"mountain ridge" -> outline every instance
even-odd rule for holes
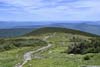
[[[98,37],[98,35],[93,34],[81,31],[77,30],[70,29],[61,27],[42,27],[44,28],[40,28],[33,30],[33,31],[26,34],[24,35],[26,36],[39,35],[46,33],[51,33],[60,32],[63,33],[61,32],[66,33],[77,34],[89,36]]]

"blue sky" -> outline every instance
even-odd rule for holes
[[[0,21],[99,21],[100,19],[100,0],[0,0]]]

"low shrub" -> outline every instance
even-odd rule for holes
[[[10,39],[8,40],[4,40],[0,41],[0,51],[10,50],[10,49],[22,47],[31,47],[29,46],[33,47],[40,46],[44,46],[48,44],[46,42],[39,39],[12,39],[14,40]]]
[[[70,54],[70,53],[77,54],[81,54],[94,53],[100,53],[100,41],[97,39],[90,39],[90,41],[85,41],[85,42],[81,40],[81,41],[77,43],[78,42],[73,42],[75,43],[68,46],[68,50],[66,52]]]

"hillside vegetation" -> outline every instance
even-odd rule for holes
[[[69,45],[68,48],[67,53],[71,54],[70,53],[76,54],[80,54],[93,53],[100,53],[100,40],[96,38],[89,38],[88,40],[82,39],[76,38],[78,37],[74,37],[70,40],[75,43]]]
[[[80,67],[84,65],[100,65],[100,37],[96,35],[80,31],[76,30],[68,29],[64,28],[52,27],[44,27],[46,28],[41,28],[33,31],[29,33],[19,37],[13,38],[8,38],[0,39],[0,67],[14,67],[14,65],[18,63],[22,63],[23,59],[23,55],[25,52],[39,49],[41,47],[49,45],[47,44],[52,44],[52,47],[47,50],[38,52],[32,55],[32,60],[28,61],[23,67],[67,67]],[[4,58],[3,56],[4,54]],[[5,66],[5,62],[6,64]]]
[[[98,52],[99,53],[95,52],[90,52],[90,53],[87,51],[86,50],[88,50],[83,47],[84,50],[82,51],[84,52],[86,51],[87,52],[83,54],[81,53],[72,53],[74,52],[69,53],[67,52],[72,49],[69,49],[69,45],[71,47],[74,47],[70,45],[73,45],[71,44],[75,45],[76,41],[77,43],[81,40],[83,41],[87,40],[85,41],[90,41],[91,38],[94,39],[94,37],[90,37],[82,35],[75,34],[75,35],[68,33],[63,33],[59,32],[61,33],[55,32],[57,33],[48,33],[41,36],[44,36],[44,37],[41,38],[43,38],[46,36],[48,36],[50,37],[46,40],[53,45],[52,48],[47,51],[43,52],[40,52],[36,54],[33,54],[33,60],[28,62],[28,63],[23,66],[26,67],[27,67],[31,65],[32,67],[36,66],[34,67],[67,67],[65,66],[70,67],[80,67],[84,65],[86,66],[89,65],[100,65],[100,53]],[[87,46],[89,47],[86,48],[91,49],[93,47],[91,47]],[[72,40],[75,36],[77,39]],[[91,46],[95,47],[94,46],[94,45],[91,44]],[[87,43],[86,45],[88,45]],[[99,45],[98,47],[100,47]],[[93,50],[89,50],[91,51]],[[77,51],[77,48],[76,49]]]
[[[39,46],[43,46],[47,45],[47,43],[41,40],[37,39],[1,39],[0,42],[0,51],[4,51],[16,48],[25,47],[32,47]]]
[[[75,30],[68,29],[64,28],[52,27],[54,28],[48,27],[45,28],[41,28],[30,33],[25,36],[35,36],[35,37],[39,36],[40,38],[44,38],[46,36],[50,37],[46,40],[53,45],[52,48],[45,52],[39,53],[34,55],[42,58],[35,58],[33,55],[33,60],[28,62],[28,63],[23,66],[26,67],[27,67],[31,65],[31,66],[40,67],[67,67],[65,66],[70,67],[78,67],[90,65],[98,65],[96,66],[100,65],[100,49],[99,51],[100,47],[100,40],[99,36],[92,34],[88,33]]]
[[[27,38],[23,38],[17,37],[19,38],[12,38],[0,39],[0,67],[13,67],[17,64],[23,62],[23,55],[27,52],[33,50],[39,49],[39,48],[47,45],[48,44],[44,41],[39,39],[30,38],[26,37]]]

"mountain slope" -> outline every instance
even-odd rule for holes
[[[81,54],[73,54],[67,53],[68,49],[70,45],[77,46],[76,44],[80,42],[85,42],[83,43],[82,44],[86,43],[84,44],[89,44],[89,46],[94,45],[95,42],[98,48],[99,45],[100,47],[100,42],[92,41],[91,40],[91,39],[96,40],[95,38],[96,37],[100,37],[99,36],[92,34],[76,30],[69,29],[65,28],[55,27],[45,27],[43,28],[36,29],[29,33],[27,33],[24,35],[20,37],[12,38],[10,38],[0,39],[0,44],[1,42],[0,48],[2,49],[0,53],[0,58],[3,58],[0,60],[1,64],[0,62],[0,67],[14,67],[16,64],[21,63],[23,62],[23,58],[25,58],[22,56],[28,52],[38,50],[38,48],[40,48],[47,45],[49,43],[51,44],[51,48],[48,49],[44,51],[45,50],[41,51],[40,51],[34,54],[33,52],[32,56],[32,60],[28,61],[23,67],[60,67],[58,66],[63,67],[81,67],[81,65],[100,65],[100,59],[99,61],[100,55],[100,53],[94,54],[96,53],[90,54],[87,53],[83,55]],[[91,51],[90,49],[93,47],[87,47],[85,51],[89,52],[87,50],[87,48],[91,48],[88,50]],[[86,60],[86,59],[88,55],[90,59]],[[84,45],[80,47],[84,48]],[[91,42],[90,41],[94,43],[89,43],[87,42]],[[13,60],[14,62],[11,61]],[[93,37],[94,35],[95,37]],[[99,39],[98,41],[100,41]],[[78,50],[79,52],[79,49]],[[11,62],[8,62],[9,61]]]
[[[45,28],[40,28],[33,31],[25,35],[25,36],[38,35],[44,34],[47,33],[53,33],[57,32],[62,33],[67,33],[76,34],[90,36],[96,36],[97,38],[97,35],[85,32],[77,30],[70,29],[66,28],[56,27],[43,27]]]
[[[24,65],[24,67],[28,67],[30,63],[31,67],[57,67],[61,66],[59,67],[81,67],[83,65],[87,65],[86,67],[89,65],[100,65],[99,61],[100,63],[99,57],[100,59],[100,53],[96,54],[92,52],[89,51],[94,51],[91,49],[93,49],[95,45],[93,44],[97,43],[95,44],[99,46],[96,47],[99,47],[100,47],[100,42],[95,42],[98,41],[100,40],[96,40],[95,37],[91,37],[94,36],[95,36],[95,35],[80,31],[76,30],[69,29],[57,27],[44,27],[46,28],[42,28],[35,30],[28,34],[26,35],[29,36],[33,37],[35,36],[35,37],[39,36],[40,38],[42,35],[42,39],[46,37],[48,38],[46,39],[47,41],[48,42],[52,44],[52,48],[46,51],[41,53],[41,52],[35,55],[37,56],[33,57],[33,60],[29,61],[28,63]],[[81,54],[81,53],[77,54],[78,51],[81,51],[82,48],[83,51],[81,52],[83,53],[86,52],[86,54]],[[80,46],[80,44],[82,41],[82,46]],[[99,51],[100,48],[97,49],[97,48],[96,49]],[[71,51],[71,53],[67,53],[69,52]],[[89,52],[92,54],[87,53]],[[83,50],[84,48],[86,50]],[[75,51],[76,53],[76,54],[74,53]],[[34,35],[38,35],[36,36]],[[74,49],[75,48],[77,49]],[[70,49],[72,50],[69,50]]]

